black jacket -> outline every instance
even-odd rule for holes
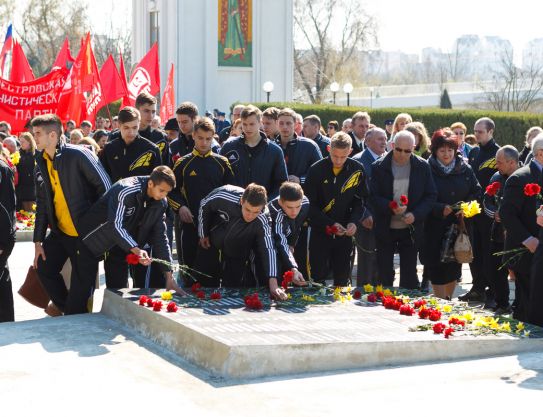
[[[18,181],[16,188],[17,198],[19,202],[24,201],[35,201],[36,197],[34,178],[34,172],[36,163],[35,160],[35,156],[30,152],[20,150],[20,159],[17,165]]]
[[[272,228],[275,244],[282,270],[289,270],[293,268],[298,268],[296,261],[289,247],[295,247],[303,224],[307,218],[309,213],[309,200],[304,195],[301,210],[296,218],[292,219],[285,214],[279,203],[279,196],[268,203],[268,208],[272,222]]]
[[[188,154],[192,152],[194,148],[194,141],[191,135],[185,135],[180,131],[177,139],[173,140],[170,144],[170,161],[169,166],[173,167],[177,160]],[[220,149],[220,145],[214,140],[211,148],[213,153],[219,154]]]
[[[502,223],[495,220],[495,214],[501,205],[505,183],[508,177],[500,174],[498,170],[490,179],[489,183],[498,182],[502,185],[495,196],[491,196],[486,193],[486,189],[483,195],[483,208],[486,216],[492,219],[491,234],[491,241],[498,243],[504,243],[504,232]]]
[[[350,158],[347,159],[341,171],[336,177],[333,172],[333,165],[329,156],[312,165],[310,169],[304,185],[304,192],[310,202],[309,217],[309,222],[314,232],[325,233],[326,226],[331,226],[337,222],[344,226],[350,223],[357,223],[366,216],[364,202],[368,194],[367,183],[362,165]]]
[[[228,257],[235,258],[249,259],[249,252],[254,249],[264,268],[268,277],[272,278],[277,277],[276,255],[271,228],[271,220],[267,211],[262,213],[253,221],[248,223],[243,219],[240,202],[244,189],[236,186],[227,185],[213,190],[202,202],[200,207],[198,231],[200,238],[210,237],[211,244]]]
[[[79,233],[81,220],[91,207],[111,186],[110,178],[94,154],[84,147],[59,142],[53,162],[53,167],[58,173],[61,187],[75,228]],[[37,207],[33,242],[43,242],[48,226],[54,231],[59,231],[53,201],[53,193],[47,166],[43,156],[43,152],[36,152],[36,169],[35,174],[37,198]]]
[[[167,206],[166,199],[158,201],[147,196],[148,176],[140,176],[126,178],[115,183],[107,193],[102,196],[85,217],[83,221],[84,227],[83,241],[93,254],[98,258],[113,247],[118,246],[126,252],[135,247],[144,248],[146,244],[150,244],[152,251],[152,256],[172,263],[171,254],[166,234],[165,213]],[[165,271],[172,270],[168,266],[160,264],[161,269]]]
[[[350,155],[348,156],[352,157],[357,154],[361,152],[365,149],[365,144],[363,141],[359,146],[358,144],[353,131],[349,132],[349,134],[352,140],[352,151]]]
[[[230,139],[224,143],[221,149],[220,154],[226,157],[233,168],[236,184],[237,185],[244,188],[251,183],[256,183],[265,187],[268,195],[268,199],[275,198],[278,194],[280,185],[284,182],[288,180],[287,170],[283,155],[281,148],[271,141],[267,139],[263,133],[260,133],[261,139],[259,143],[254,147],[250,147],[246,145],[244,135]]]
[[[10,167],[1,155],[0,158],[0,239],[0,250],[5,250],[15,238],[16,228],[16,217],[15,213],[16,209],[15,188],[14,182],[15,172],[14,168]]]
[[[293,175],[300,178],[300,184],[304,183],[309,169],[314,163],[322,159],[322,155],[316,143],[309,139],[295,135],[294,133],[294,138],[289,141],[284,149],[282,146],[280,138],[276,139],[276,144],[283,150],[284,158],[287,168],[288,175]]]
[[[113,182],[133,176],[144,175],[149,175],[155,167],[161,165],[161,158],[159,149],[155,144],[139,135],[127,146],[124,140],[119,136],[107,143],[100,153],[99,157],[102,164]]]
[[[428,161],[430,165],[433,178],[437,191],[437,200],[433,203],[431,211],[424,224],[424,238],[422,254],[424,255],[421,260],[424,265],[436,265],[440,263],[440,259],[441,243],[447,230],[451,224],[457,223],[457,218],[454,212],[443,218],[443,211],[446,205],[451,206],[461,201],[467,202],[480,199],[481,188],[470,166],[466,164],[461,156],[457,156],[455,162],[455,166],[451,172],[446,174],[436,160],[432,155]]]
[[[492,138],[487,144],[474,147],[469,154],[469,164],[472,168],[482,188],[485,189],[489,183],[492,176],[497,170],[495,156],[497,151],[500,147]]]
[[[410,165],[411,163],[409,182],[407,212],[411,212],[415,218],[413,225],[415,230],[416,237],[422,237],[422,225],[426,217],[432,209],[437,197],[437,191],[432,176],[430,167],[427,161],[417,156],[412,154],[410,158]],[[390,225],[392,214],[389,204],[393,197],[393,186],[392,159],[393,153],[391,152],[373,163],[372,168],[372,175],[370,179],[370,185],[371,195],[370,197],[371,205],[374,210],[375,234],[384,238],[389,235]]]
[[[330,144],[331,142],[329,137],[323,136],[319,133],[315,139],[312,140],[316,143],[320,150],[322,157],[326,157],[329,156],[329,150]]]
[[[503,226],[506,232],[505,237],[505,250],[524,247],[522,243],[531,236],[536,237],[539,235],[539,227],[536,222],[536,210],[540,207],[540,202],[535,196],[529,197],[524,194],[524,188],[526,184],[532,183],[536,183],[543,187],[542,174],[535,161],[531,161],[529,164],[517,170],[507,179],[503,192],[503,197],[499,212]],[[527,253],[517,262],[511,266],[512,269],[519,272],[529,273],[531,265],[532,253]]]
[[[194,223],[197,224],[198,211],[202,200],[214,189],[227,184],[233,184],[234,180],[232,169],[228,161],[225,157],[211,152],[205,156],[201,156],[197,151],[193,152],[184,156],[176,162],[173,169],[176,179],[176,188],[169,193],[168,200],[170,207],[177,212],[181,206],[187,206],[194,217]]]
[[[163,131],[156,129],[152,129],[150,125],[147,128],[139,131],[138,134],[147,139],[156,145],[159,149],[161,156],[161,164],[167,165],[171,159],[169,143],[166,135]]]

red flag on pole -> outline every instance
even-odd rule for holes
[[[175,108],[174,110],[175,103],[174,80],[174,66],[175,65],[171,64],[171,68],[168,76],[168,80],[162,97],[160,109],[160,116],[161,120],[165,122],[174,116]]]
[[[94,120],[97,111],[104,103],[104,99],[101,86],[99,73],[92,49],[89,32],[84,40],[81,49],[71,69],[70,74],[59,99],[58,114],[63,121],[73,119],[77,126],[84,119],[89,119]]]
[[[122,105],[122,107],[129,106],[131,105],[128,93],[128,85],[127,80],[124,63],[123,57],[121,53],[120,54],[120,60],[119,73],[125,88],[126,92],[125,96],[123,96]]]
[[[138,64],[131,76],[128,86],[129,98],[132,106],[135,104],[136,97],[143,92],[147,92],[153,95],[157,94],[160,90],[160,77],[158,53],[158,44],[155,42],[149,51]]]
[[[32,81],[35,79],[32,69],[29,64],[29,63],[21,46],[17,41],[14,41],[13,48],[12,56],[11,77],[11,81],[21,83]]]
[[[110,54],[100,70],[100,79],[102,84],[104,95],[104,100],[103,105],[108,104],[127,95],[128,93],[126,89],[126,81],[123,82],[115,64],[114,60],[111,54]]]
[[[0,52],[0,76],[4,77],[4,66],[7,54],[11,52],[13,43],[12,28],[12,24],[10,23],[7,30],[3,46]]]
[[[60,50],[53,64],[53,68],[56,67],[68,68],[69,69],[75,60],[72,56],[70,50],[68,37],[66,37]]]

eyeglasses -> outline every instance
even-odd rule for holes
[[[328,126],[328,129],[335,129],[335,126]]]
[[[474,130],[474,133],[479,134],[483,134],[487,132],[486,130]]]
[[[398,148],[396,147],[395,146],[394,151],[396,151],[400,153],[411,154],[412,152],[412,150]]]

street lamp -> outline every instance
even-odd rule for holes
[[[373,95],[374,91],[373,87],[370,87],[370,109],[374,108],[373,107]]]
[[[332,82],[330,85],[330,90],[332,91],[333,95],[333,103],[335,106],[336,102],[336,94],[339,90],[340,87],[338,83],[336,82]]]
[[[274,86],[273,82],[269,81],[264,82],[264,83],[262,87],[264,92],[268,93],[267,94],[267,101],[269,104],[270,100],[270,95],[274,88]]]
[[[347,83],[343,85],[343,90],[347,95],[347,106],[350,106],[350,94],[351,94],[353,90],[353,86],[351,83]]]

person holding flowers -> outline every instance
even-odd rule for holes
[[[424,242],[421,254],[421,261],[424,265],[436,297],[450,299],[455,291],[457,281],[461,276],[461,264],[457,262],[442,262],[440,258],[442,243],[449,228],[454,224],[458,224],[465,213],[461,210],[454,210],[453,206],[459,201],[472,201],[480,198],[481,188],[470,166],[465,163],[461,155],[457,153],[458,143],[454,137],[447,136],[443,130],[438,130],[432,135],[431,144],[431,155],[428,161],[437,190],[437,199],[433,204],[432,209],[424,224]]]
[[[529,301],[528,310],[528,322],[539,326],[543,326],[543,310],[541,307],[541,300],[543,296],[543,245],[539,245],[534,255],[530,279]],[[540,204],[537,213],[537,217],[536,221],[539,227],[539,240],[543,241],[543,204]]]
[[[527,249],[508,266],[515,272],[515,287],[517,294],[517,304],[514,310],[513,317],[518,320],[526,321],[528,314],[531,262],[539,244],[539,229],[536,212],[540,205],[542,180],[543,160],[543,135],[539,135],[532,142],[533,159],[530,163],[514,172],[507,180],[504,187],[503,198],[499,212],[505,231],[505,243],[504,248],[506,252],[522,248]],[[503,261],[507,261],[509,255],[505,252]]]
[[[419,282],[416,268],[417,264],[417,254],[423,235],[423,222],[433,207],[437,196],[437,192],[428,162],[414,154],[415,138],[411,132],[403,130],[397,133],[394,138],[393,151],[373,163],[370,181],[370,201],[373,209],[378,257],[378,264],[379,276],[385,286],[393,286],[394,272],[392,268],[394,252],[398,251],[400,255],[400,287],[410,289],[419,288]]]

